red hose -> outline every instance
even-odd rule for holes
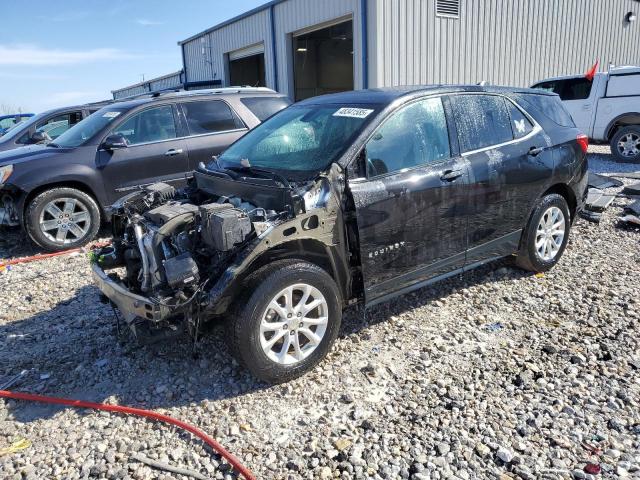
[[[32,256],[19,258],[0,263],[0,268],[5,267],[12,265],[28,263],[43,260],[54,257],[61,256],[82,251],[84,247],[79,247],[58,252],[43,254],[39,254]],[[104,247],[110,244],[110,242],[104,242],[102,243],[98,243],[88,246],[89,249],[95,248],[99,248]]]
[[[230,463],[233,467],[239,473],[247,480],[257,480],[251,471],[241,464],[239,460],[218,443],[216,440],[210,437],[200,430],[177,419],[151,411],[136,408],[94,403],[77,400],[44,396],[0,390],[0,399],[1,397],[19,400],[31,401],[62,405],[78,408],[82,408],[99,410],[134,415],[149,418],[174,425],[187,431],[198,437],[216,451]]]

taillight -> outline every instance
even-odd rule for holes
[[[589,144],[589,141],[587,136],[583,134],[579,134],[577,137],[577,142],[580,147],[585,154],[587,153]]]

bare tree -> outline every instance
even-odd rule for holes
[[[0,104],[0,114],[5,115],[7,115],[17,113],[22,113],[23,109],[21,107],[17,107],[13,105],[2,103],[4,104]]]

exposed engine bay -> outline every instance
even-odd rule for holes
[[[308,216],[311,210],[324,209],[323,217],[328,213],[334,220],[339,208],[327,210],[330,188],[327,178],[293,185],[288,182],[259,178],[234,179],[218,172],[197,172],[189,187],[179,190],[166,183],[155,184],[125,196],[112,206],[113,244],[93,253],[94,278],[105,295],[123,314],[128,325],[139,335],[141,325],[151,320],[152,330],[174,325],[187,318],[187,327],[193,328],[201,312],[208,309],[212,300],[211,289],[227,277],[250,257],[276,245],[292,232],[318,230],[312,234],[333,238],[333,221],[325,223],[321,229],[317,215]],[[302,222],[299,229],[286,225],[297,217]],[[272,242],[269,237],[280,226]]]

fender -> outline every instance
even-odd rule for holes
[[[610,121],[605,130],[605,139],[610,140],[613,133],[613,129],[616,124],[622,120],[628,117],[631,119],[631,122],[622,124],[625,125],[640,125],[640,112],[627,112],[616,117]]]

